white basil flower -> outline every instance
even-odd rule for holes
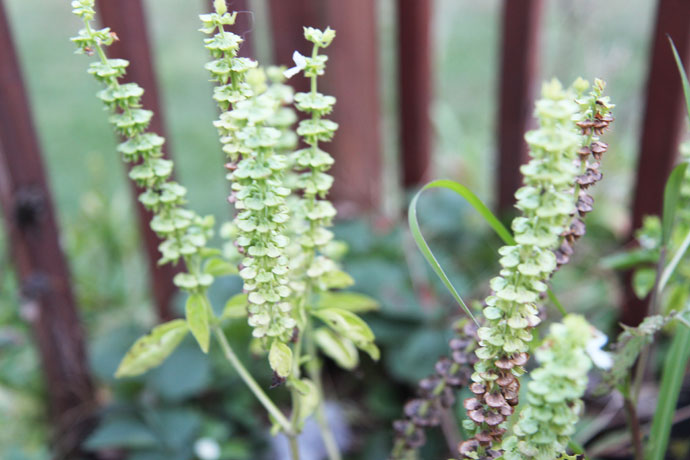
[[[598,368],[606,370],[612,368],[613,361],[610,353],[601,349],[608,343],[608,337],[602,332],[597,329],[593,328],[593,333],[592,337],[588,342],[586,346],[586,351],[592,360],[592,361]]]
[[[292,57],[295,64],[295,66],[284,71],[283,73],[285,77],[289,79],[299,73],[306,68],[307,62],[306,57],[297,51],[294,52]]]

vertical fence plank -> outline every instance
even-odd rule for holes
[[[143,7],[141,0],[98,0],[97,5],[104,24],[112,29],[120,39],[107,49],[110,57],[126,59],[131,62],[125,80],[136,82],[143,87],[145,91],[142,101],[143,105],[155,113],[150,126],[152,131],[165,137],[163,118],[154,70]],[[158,316],[161,321],[169,320],[174,316],[171,303],[176,291],[171,279],[180,269],[169,264],[161,266],[157,264],[160,254],[158,248],[161,241],[149,227],[152,214],[144,208],[137,198],[141,191],[132,181],[131,183],[139,219],[140,229],[147,256],[154,298]]]
[[[667,37],[669,36],[673,39],[681,57],[687,65],[690,60],[690,3],[686,0],[659,0],[648,75],[645,109],[640,147],[633,207],[632,229],[639,228],[645,215],[660,215],[662,208],[664,186],[676,160],[685,117],[683,92],[680,78]],[[637,299],[632,291],[628,275],[628,286],[622,310],[622,320],[625,324],[636,325],[643,319],[647,312],[649,301]]]
[[[532,112],[539,54],[540,21],[544,4],[542,0],[504,0],[502,18],[502,42],[500,72],[500,103],[498,116],[499,159],[498,182],[498,211],[503,212],[511,211],[514,201],[514,193],[521,185],[521,176],[519,168],[527,160],[527,146],[523,138],[524,134],[532,125]]]
[[[269,1],[276,61],[280,64],[292,64],[292,52],[297,49],[303,54],[308,54],[312,48],[303,37],[303,26],[325,27],[330,26],[336,30],[337,38],[328,50],[329,60],[326,75],[319,81],[323,91],[336,97],[338,101],[331,118],[341,125],[333,141],[326,149],[334,155],[336,162],[332,170],[335,181],[330,197],[338,208],[342,217],[348,217],[360,212],[375,210],[379,203],[381,188],[381,156],[379,123],[380,111],[378,85],[378,49],[376,4],[370,0],[298,0],[287,2],[283,0]],[[291,82],[300,92],[308,89],[307,80],[296,76]]]
[[[402,177],[404,187],[410,187],[418,185],[429,179],[432,153],[432,128],[430,113],[432,94],[432,80],[431,76],[432,60],[432,48],[431,27],[432,1],[398,0],[398,60],[400,119],[400,132],[403,168]]]
[[[96,405],[84,347],[84,341],[66,262],[60,246],[56,218],[25,90],[4,7],[0,1],[0,102],[0,198],[12,256],[20,285],[24,314],[29,320],[36,338],[46,383],[50,412],[55,426],[54,443],[55,458],[71,457],[90,428]]]

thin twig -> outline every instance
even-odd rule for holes
[[[626,397],[624,400],[624,405],[632,438],[635,460],[643,460],[643,455],[642,438],[639,421],[637,417],[637,412],[635,406],[630,398]]]

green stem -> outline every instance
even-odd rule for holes
[[[658,289],[659,293],[662,292],[667,283],[681,260],[690,246],[690,232],[688,232],[678,250],[677,250],[668,266],[663,270],[661,277],[659,281]]]
[[[307,352],[310,356],[312,361],[307,367],[311,379],[316,387],[318,394],[318,403],[315,415],[328,456],[329,460],[341,460],[341,454],[334,436],[327,419],[324,408],[324,393],[317,361],[316,349],[311,332],[312,330],[310,317],[308,318],[305,333]]]
[[[226,358],[237,372],[248,387],[259,401],[274,419],[281,427],[288,437],[292,437],[294,435],[291,424],[270,398],[266,394],[243,365],[237,357],[229,344],[225,335],[220,326],[216,325],[212,328],[220,344]],[[298,459],[300,456],[294,457],[293,455],[293,460]]]
[[[294,460],[299,460],[300,458],[300,454],[298,441],[297,436],[291,435],[293,436],[289,436],[289,442],[291,455],[291,459]]]

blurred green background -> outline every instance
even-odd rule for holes
[[[114,383],[113,368],[133,339],[154,322],[134,213],[122,162],[114,150],[116,141],[95,94],[99,87],[85,71],[84,57],[74,55],[69,39],[79,27],[66,0],[5,0],[59,214],[63,242],[69,258],[89,340],[90,357],[106,410],[103,425],[90,441],[92,448],[129,447],[137,460],[196,458],[192,446],[202,436],[219,442],[225,459],[255,459],[268,448],[263,414],[235,376],[213,354],[211,362],[201,359],[193,344],[182,347],[163,367],[138,380]],[[337,235],[351,245],[345,264],[357,281],[357,289],[381,300],[381,311],[369,317],[385,356],[379,365],[367,362],[351,376],[327,368],[328,395],[338,399],[340,412],[351,428],[352,459],[384,459],[390,444],[390,425],[413,390],[413,382],[431,372],[434,360],[446,350],[450,319],[458,314],[453,302],[427,268],[400,218],[408,194],[397,186],[398,155],[394,0],[378,0],[385,196],[377,213],[337,224]],[[616,275],[598,267],[598,257],[616,250],[629,230],[628,209],[638,150],[640,119],[655,6],[652,0],[553,0],[548,2],[543,24],[541,77],[571,82],[577,76],[606,79],[612,100],[617,104],[615,129],[604,138],[612,146],[603,164],[605,179],[594,193],[597,205],[588,219],[588,236],[579,245],[575,261],[557,275],[553,284],[568,309],[585,312],[604,330],[615,323],[620,287]],[[435,97],[431,113],[435,131],[434,177],[461,180],[488,203],[493,203],[495,181],[497,88],[501,1],[436,0],[433,29]],[[189,189],[190,206],[202,214],[213,213],[220,223],[229,217],[221,150],[211,122],[217,114],[204,64],[207,60],[196,16],[204,10],[206,1],[146,0],[146,7],[169,139],[179,181]],[[2,249],[0,331],[0,459],[49,459],[41,378],[17,296],[5,243]],[[421,221],[434,249],[464,298],[480,299],[496,266],[494,251],[498,243],[471,211],[453,195],[440,192],[424,197]],[[259,58],[271,59],[264,0],[254,0],[257,10],[255,31]],[[423,458],[436,459],[448,454],[439,433],[434,432]],[[225,280],[213,293],[219,302],[240,288],[236,280]],[[235,343],[246,343],[249,332],[243,324],[232,325]],[[263,365],[252,369],[268,381]],[[391,224],[379,225],[381,215]]]

